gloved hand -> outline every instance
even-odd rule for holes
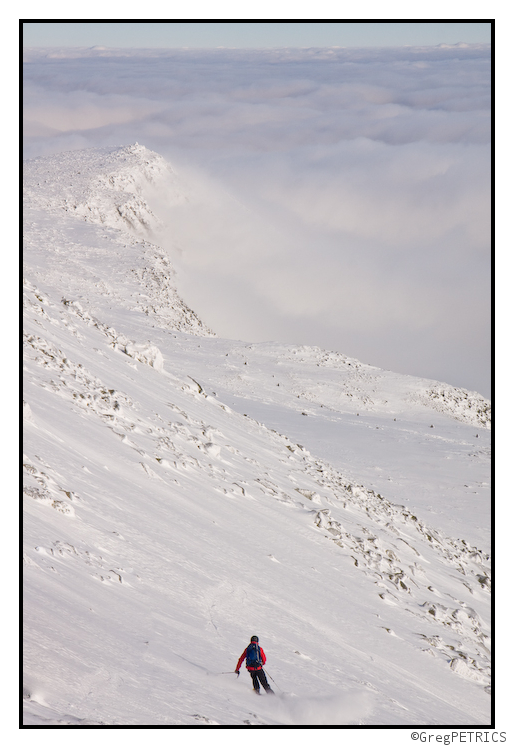
[[[235,672],[237,675],[238,677],[240,673],[240,671],[236,669]]]

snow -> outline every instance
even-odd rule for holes
[[[151,205],[156,191],[172,203],[188,199],[187,189],[162,157],[138,145],[72,152],[25,162],[24,193],[24,627],[23,713],[25,725],[293,726],[318,725],[381,726],[490,725],[491,719],[490,405],[481,396],[440,383],[385,371],[332,351],[272,343],[251,344],[217,337],[181,299],[170,258],[158,242],[160,219]],[[275,697],[253,695],[249,675],[231,672],[253,633],[260,636]]]

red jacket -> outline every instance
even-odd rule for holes
[[[247,647],[242,654],[239,659],[236,667],[236,671],[239,671],[243,661],[246,657]],[[261,654],[262,665],[266,663],[266,657],[262,647],[259,646],[260,656]],[[250,671],[261,669],[262,666],[260,666],[256,668],[247,666],[247,669]]]

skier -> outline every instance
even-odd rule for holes
[[[250,643],[244,651],[238,661],[235,671],[239,676],[240,667],[243,661],[246,657],[246,667],[252,678],[255,693],[260,693],[259,680],[267,693],[273,694],[274,693],[268,683],[263,667],[266,661],[265,653],[258,643],[259,641],[258,637],[254,635],[251,639]]]

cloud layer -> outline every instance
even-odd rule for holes
[[[436,378],[489,395],[490,255],[490,48],[478,45],[450,47],[358,50],[341,49],[180,51],[77,50],[25,51],[25,157],[84,147],[139,142],[165,155],[179,170],[198,197],[188,206],[167,211],[170,251],[180,245],[183,254],[176,254],[184,295],[206,323],[223,335],[254,341],[272,339],[331,348],[384,368]]]

